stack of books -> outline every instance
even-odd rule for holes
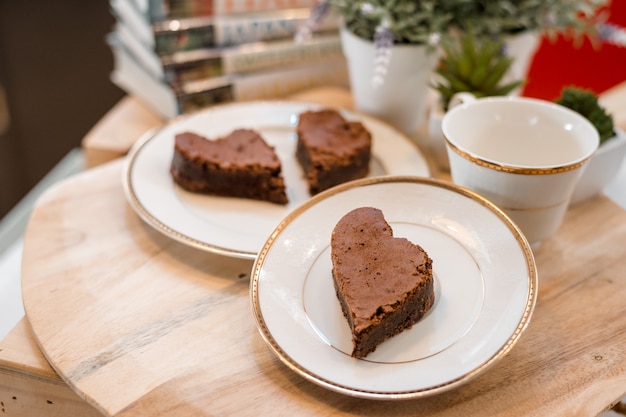
[[[167,119],[218,103],[279,98],[307,88],[319,86],[348,86],[348,75],[338,32],[339,17],[331,15],[322,20],[307,38],[296,41],[295,35],[307,21],[316,0],[110,0],[111,11],[116,20],[114,28],[106,37],[113,53],[114,67],[111,78],[116,85],[141,100],[163,118]]]

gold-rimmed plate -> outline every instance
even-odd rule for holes
[[[414,398],[444,391],[465,383],[499,360],[514,346],[531,318],[537,296],[537,271],[531,248],[517,226],[497,207],[477,194],[448,182],[425,178],[398,176],[365,179],[341,185],[316,196],[288,215],[278,226],[263,246],[253,267],[251,293],[252,309],[261,335],[277,356],[290,368],[309,380],[335,391],[359,397],[379,399],[399,399]],[[330,255],[330,237],[334,227],[341,217],[353,208],[371,206],[381,209],[394,231],[394,236],[405,237],[423,247],[433,259],[436,302],[424,318],[410,329],[384,342],[364,359],[352,359],[350,332],[333,288]]]
[[[309,109],[318,109],[323,106],[308,103],[272,101],[233,103],[212,107],[174,120],[155,132],[147,135],[136,143],[127,156],[123,177],[124,190],[130,205],[145,222],[171,238],[200,249],[235,257],[254,259],[269,234],[290,211],[310,198],[302,172],[295,159],[296,137],[295,130],[299,113]],[[190,130],[209,138],[224,136],[237,128],[251,128],[257,130],[276,151],[282,163],[289,201],[288,205],[279,205],[266,202],[236,198],[211,196],[187,192],[173,182],[169,170],[174,148],[174,137],[178,133]],[[372,133],[372,157],[369,176],[394,175],[430,176],[428,165],[420,150],[405,136],[385,123],[365,115],[343,110],[342,114],[348,119],[361,121]]]

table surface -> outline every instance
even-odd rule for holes
[[[49,190],[37,203],[25,236],[22,275],[24,304],[35,341],[53,368],[74,391],[106,416],[154,415],[183,416],[226,415],[373,415],[388,416],[424,414],[436,416],[480,415],[525,416],[531,415],[562,416],[599,414],[626,392],[626,305],[623,301],[623,289],[626,284],[626,212],[602,195],[570,209],[558,234],[541,245],[535,253],[539,275],[539,295],[531,324],[511,351],[502,360],[465,385],[437,396],[405,401],[383,401],[365,400],[335,393],[303,379],[280,362],[266,346],[256,328],[250,306],[248,280],[253,261],[230,258],[199,251],[165,237],[142,222],[126,202],[121,183],[122,161],[117,160],[81,174]]]

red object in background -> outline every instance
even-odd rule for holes
[[[598,94],[626,80],[626,48],[604,43],[594,47],[589,40],[585,40],[583,44],[578,46],[571,40],[560,37],[555,40],[542,39],[528,72],[525,86],[522,93],[525,96],[545,99],[552,101],[559,97],[563,88],[569,86],[575,86],[591,90]],[[610,14],[607,21],[626,30],[626,0],[613,0],[608,7]]]

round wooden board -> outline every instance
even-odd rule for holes
[[[121,183],[121,160],[85,172],[52,188],[37,202],[25,236],[22,272],[23,296],[27,317],[40,348],[55,370],[75,391],[107,416],[299,415],[304,416],[375,415],[379,416],[424,415],[434,416],[483,415],[594,415],[621,396],[626,382],[626,330],[623,318],[624,263],[626,258],[626,213],[604,198],[570,211],[560,234],[542,246],[536,256],[540,275],[539,299],[533,320],[515,348],[497,365],[461,388],[432,397],[408,401],[377,401],[360,399],[329,391],[298,376],[274,357],[255,328],[249,300],[249,276],[253,261],[223,257],[176,243],[144,224],[126,202]],[[599,306],[593,309],[580,308],[589,305]]]

